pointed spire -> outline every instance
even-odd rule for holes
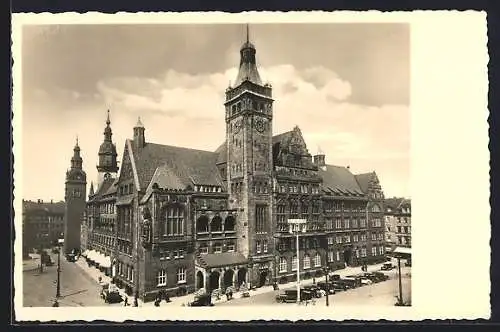
[[[79,146],[79,142],[78,135],[76,135],[76,143],[75,147],[78,147]]]
[[[249,25],[247,22],[246,27],[246,42],[249,43]]]
[[[110,112],[108,108],[107,113],[107,118],[106,122],[107,126],[109,126],[111,122],[110,121]]]
[[[135,127],[138,128],[144,128],[144,125],[142,124],[140,116],[139,115],[137,123]]]
[[[90,196],[94,195],[94,190],[93,181],[92,181],[90,186],[89,195]]]

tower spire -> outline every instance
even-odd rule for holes
[[[247,22],[246,27],[246,42],[249,43],[249,25]]]
[[[107,126],[109,126],[111,122],[110,121],[110,111],[108,108],[107,113],[107,118],[106,122]]]

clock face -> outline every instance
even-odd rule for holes
[[[255,129],[259,132],[263,132],[266,128],[266,124],[267,124],[265,120],[261,118],[256,118],[254,122]]]

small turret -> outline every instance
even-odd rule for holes
[[[141,121],[140,116],[137,123],[134,128],[134,143],[137,149],[142,149],[145,145],[145,128]]]

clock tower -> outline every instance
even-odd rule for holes
[[[97,167],[98,173],[98,177],[97,188],[99,188],[104,180],[110,178],[116,178],[118,170],[117,161],[117,156],[116,147],[112,140],[112,134],[109,110],[108,109],[107,115],[106,126],[104,130],[104,140],[100,146],[98,155],[99,157],[99,161]]]
[[[230,198],[230,205],[239,210],[237,223],[238,243],[238,251],[246,256],[252,264],[251,280],[259,279],[258,271],[263,269],[259,264],[267,260],[266,256],[272,256],[273,248],[272,225],[271,219],[272,213],[272,121],[273,115],[272,108],[273,102],[271,85],[262,83],[256,63],[256,48],[249,40],[248,25],[247,28],[247,38],[240,50],[240,62],[238,75],[233,87],[228,87],[226,91],[225,111],[227,155],[227,181]]]
[[[71,162],[71,168],[66,172],[65,191],[65,199],[66,205],[65,209],[64,230],[64,252],[68,253],[75,249],[80,250],[80,239],[81,225],[86,205],[86,173],[83,171],[82,166],[83,161],[80,155],[80,149],[77,138],[76,144],[73,150],[74,152]]]

